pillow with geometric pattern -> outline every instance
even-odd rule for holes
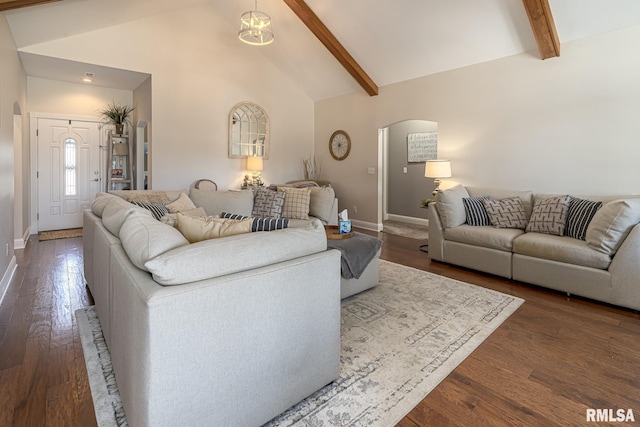
[[[492,225],[498,228],[506,228],[525,229],[527,222],[525,211],[521,201],[519,197],[512,197],[498,200],[492,199],[484,199],[482,202],[489,216]]]
[[[535,232],[563,236],[565,231],[567,214],[569,206],[570,195],[562,195],[545,198],[536,198],[531,217],[526,228],[526,232]]]
[[[285,193],[271,190],[261,187],[257,188],[254,198],[254,203],[252,213],[252,217],[263,217],[280,218],[282,215],[285,198]]]
[[[302,188],[298,188],[281,186],[276,188],[278,192],[283,192],[286,194],[283,207],[282,216],[287,218],[296,219],[301,219],[305,220],[309,219],[310,193],[310,188],[306,187]]]
[[[591,221],[598,210],[602,205],[602,201],[594,201],[578,198],[571,196],[567,216],[566,231],[566,235],[570,237],[582,240],[586,240],[586,231]]]

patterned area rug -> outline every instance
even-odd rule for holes
[[[267,424],[271,426],[391,426],[397,423],[523,303],[522,299],[426,272],[380,260],[380,285],[342,301],[341,370],[339,378]],[[93,307],[76,311],[99,426],[126,425],[117,392],[100,327]]]
[[[383,220],[383,232],[387,233],[420,240],[428,240],[428,228],[422,225],[414,224],[392,220]]]
[[[70,229],[47,231],[43,231],[39,233],[39,241],[43,241],[59,239],[79,237],[82,237],[83,233],[83,228],[76,228],[74,229]]]

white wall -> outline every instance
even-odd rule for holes
[[[383,87],[376,98],[359,93],[316,103],[316,156],[327,156],[326,142],[334,129],[345,129],[351,134],[352,153],[344,162],[324,161],[325,178],[335,182],[342,208],[359,208],[353,217],[368,223],[377,223],[377,178],[367,174],[367,168],[378,164],[378,129],[405,119],[424,119],[438,122],[438,157],[452,160],[453,179],[466,184],[531,189],[535,192],[553,192],[579,194],[640,194],[640,146],[637,125],[640,112],[640,60],[640,26],[563,44],[560,57],[543,61],[533,52],[514,56]]]
[[[151,74],[153,83],[152,107],[153,141],[151,161],[154,189],[188,188],[196,179],[209,178],[217,182],[221,189],[240,186],[245,170],[245,160],[227,158],[228,121],[229,110],[239,101],[254,101],[266,108],[271,120],[271,154],[264,167],[263,177],[267,183],[277,183],[301,177],[301,159],[310,155],[313,150],[314,103],[261,54],[261,48],[245,45],[237,40],[237,28],[233,28],[207,4],[125,23],[83,34],[24,48],[28,52],[142,72]]]
[[[28,163],[21,164],[18,172],[18,176],[14,178],[14,149],[20,151],[19,143],[14,144],[14,106],[17,101],[22,113],[26,110],[26,76],[18,57],[13,39],[4,14],[0,12],[0,301],[4,295],[16,266],[16,259],[14,253],[14,198],[21,202],[23,196],[14,194],[15,183],[14,179],[21,180],[23,167],[27,167]],[[27,123],[23,121],[23,129],[22,144],[27,141],[24,130]],[[18,181],[18,188],[27,188]]]
[[[30,113],[57,113],[65,115],[87,116],[100,118],[99,111],[105,108],[107,104],[114,102],[120,104],[133,105],[133,92],[96,86],[90,84],[72,83],[33,77],[27,77],[27,96]]]

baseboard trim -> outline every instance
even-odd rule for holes
[[[362,228],[368,230],[375,231],[379,232],[382,231],[382,224],[379,224],[357,220],[352,219],[352,226],[355,227]]]
[[[411,217],[407,216],[392,214],[387,214],[388,221],[389,220],[391,220],[401,222],[414,224],[424,226],[428,226],[429,222],[428,219],[422,218]]]
[[[17,269],[17,263],[15,255],[14,255],[11,260],[8,267],[4,274],[2,279],[0,282],[0,305],[1,305],[5,295]]]
[[[15,239],[14,242],[14,249],[24,249],[29,239],[30,235],[29,229],[27,229],[24,234],[22,238],[23,239]]]

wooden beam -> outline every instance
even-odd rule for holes
[[[560,56],[560,44],[555,25],[551,12],[548,0],[523,0],[524,5],[536,40],[541,59],[546,59]]]
[[[25,7],[46,3],[59,1],[61,0],[0,0],[0,11],[4,11],[7,10],[20,8]]]
[[[305,0],[283,0],[310,30],[333,55],[362,87],[370,96],[374,96],[378,94],[378,87],[356,61],[304,1]]]

